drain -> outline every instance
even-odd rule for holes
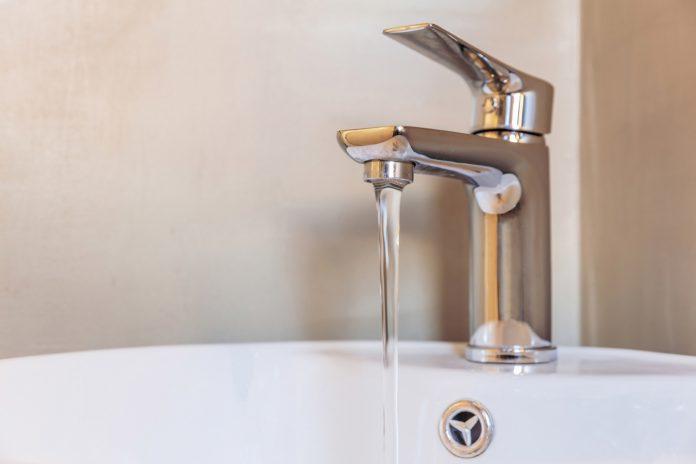
[[[478,402],[470,400],[461,400],[449,406],[442,416],[440,423],[440,437],[445,447],[455,456],[468,458],[477,456],[485,451],[489,445],[492,437],[493,427],[490,414],[486,408]]]

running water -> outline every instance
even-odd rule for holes
[[[381,299],[382,321],[383,369],[383,444],[384,464],[399,464],[398,449],[399,445],[398,434],[398,337],[397,325],[398,307],[398,268],[399,246],[400,209],[401,189],[391,186],[381,186],[375,185],[379,226]]]

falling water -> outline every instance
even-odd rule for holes
[[[375,185],[375,192],[377,204],[379,226],[381,299],[383,359],[383,438],[384,464],[398,464],[398,347],[397,317],[398,313],[398,268],[399,246],[400,209],[401,189],[391,186],[381,186]]]

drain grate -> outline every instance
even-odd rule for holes
[[[440,437],[445,447],[454,455],[460,457],[474,457],[484,452],[490,444],[493,429],[491,416],[487,409],[478,402],[470,400],[461,400],[449,406],[442,416],[440,423]]]

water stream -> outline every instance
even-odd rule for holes
[[[398,277],[400,210],[401,190],[391,186],[379,186],[375,185],[375,192],[378,213],[380,254],[380,267],[383,362],[383,444],[384,464],[399,464],[398,452],[399,443],[398,436],[398,332],[397,328],[398,310]]]

